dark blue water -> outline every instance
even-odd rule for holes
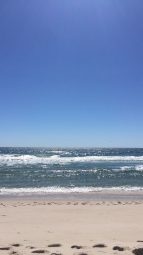
[[[0,148],[0,194],[10,194],[14,193],[18,194],[21,192],[37,193],[60,192],[86,192],[107,189],[111,189],[138,190],[143,189],[143,149],[137,148],[116,148],[78,148],[53,148],[55,149],[47,148]]]

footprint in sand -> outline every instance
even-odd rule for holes
[[[123,251],[126,250],[122,247],[118,246],[114,246],[113,249],[114,250],[121,251]]]
[[[58,243],[54,244],[51,244],[47,246],[49,247],[61,247],[62,245]]]
[[[14,247],[20,247],[21,245],[17,243],[11,245]]]
[[[79,253],[79,255],[89,255],[86,253]]]
[[[82,249],[84,247],[77,245],[72,245],[71,248],[74,249]]]
[[[18,253],[16,251],[12,251],[10,254],[10,255],[17,254],[18,255]]]
[[[143,255],[143,248],[137,248],[133,250],[132,249],[132,253],[136,255]]]
[[[5,250],[10,250],[10,247],[0,247],[0,250],[7,251]]]
[[[42,254],[48,252],[45,250],[40,249],[42,250],[35,250],[31,252],[34,253]]]
[[[94,247],[92,248],[105,248],[107,246],[104,244],[97,244],[92,246]]]

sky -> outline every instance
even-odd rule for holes
[[[0,146],[20,146],[75,147],[143,147],[143,0],[137,0],[41,0],[0,0]]]

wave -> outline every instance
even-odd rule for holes
[[[49,153],[58,154],[67,153],[67,152],[60,150],[52,150],[48,152],[51,152]]]
[[[55,155],[47,157],[40,157],[32,155],[21,155],[5,154],[7,155],[2,154],[1,156],[0,154],[0,165],[16,165],[25,164],[23,165],[32,164],[63,164],[89,162],[111,161],[120,161],[118,162],[127,161],[143,161],[143,156],[95,156],[71,157],[60,157],[59,155]]]
[[[59,193],[60,194],[79,193],[86,193],[103,192],[118,192],[123,191],[128,192],[139,191],[143,191],[143,187],[133,187],[129,186],[113,187],[67,187],[69,188],[62,187],[52,186],[54,187],[50,187],[32,188],[1,188],[0,191],[0,195],[38,195],[55,194]]]
[[[119,172],[120,170],[123,171],[132,170],[133,168],[133,166],[122,166],[121,168],[120,166]]]
[[[143,171],[143,165],[134,165],[136,166],[132,165],[134,166],[125,166],[119,167],[121,168],[117,170],[121,171],[119,170],[123,171],[134,170],[139,171]]]
[[[137,165],[136,167],[135,165],[135,170],[139,171],[143,171],[143,165]]]

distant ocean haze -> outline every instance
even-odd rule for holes
[[[32,194],[61,193],[76,193],[80,192],[82,193],[105,190],[134,190],[138,191],[143,189],[143,149],[137,148],[102,148],[53,148],[0,148],[0,195],[7,194],[11,195],[14,194],[20,195],[21,194]]]

